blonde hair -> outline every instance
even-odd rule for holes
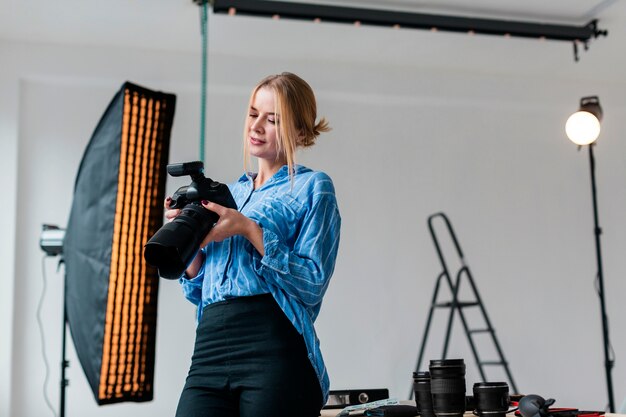
[[[269,76],[260,81],[252,91],[247,112],[252,105],[256,94],[261,88],[266,88],[274,92],[275,102],[275,111],[277,123],[277,133],[278,155],[284,155],[286,159],[290,177],[294,172],[296,148],[301,147],[308,147],[314,145],[317,138],[322,132],[328,132],[330,128],[326,120],[322,118],[317,122],[317,109],[315,95],[309,84],[297,75],[287,72]],[[244,170],[248,170],[250,165],[248,134],[248,123],[246,121],[243,134],[244,142]]]

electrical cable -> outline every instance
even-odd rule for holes
[[[52,405],[47,393],[47,387],[49,379],[50,369],[45,348],[46,345],[43,327],[43,323],[41,319],[41,314],[43,303],[47,290],[47,282],[45,264],[46,254],[42,258],[42,268],[43,286],[41,295],[38,303],[36,315],[41,342],[41,350],[45,368],[45,375],[43,387],[43,394],[45,403],[52,413],[54,417],[57,417],[57,413]]]

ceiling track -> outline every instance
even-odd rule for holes
[[[574,43],[574,58],[578,62],[578,44],[582,44],[587,50],[589,41],[600,36],[607,36],[609,31],[599,29],[596,18],[581,26],[532,22],[431,14],[316,4],[307,4],[294,2],[259,0],[192,0],[199,5],[209,3],[216,14],[242,15],[303,20],[318,22],[328,22],[400,28],[404,28],[465,33],[509,37],[533,38],[545,40],[568,41]]]

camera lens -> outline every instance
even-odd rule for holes
[[[463,359],[444,359],[442,360],[431,360],[429,368],[431,379],[431,389],[433,408],[434,412],[437,417],[447,417],[462,416],[465,411],[465,365]]]
[[[413,387],[418,415],[425,417],[435,417],[433,410],[432,401],[430,379],[430,373],[427,371],[413,372]]]
[[[509,388],[507,382],[483,382],[479,383],[474,383],[473,390],[476,406],[476,411],[479,416],[492,417],[504,417],[510,405]]]
[[[218,219],[218,215],[206,209],[198,203],[192,203],[185,206],[179,215],[170,222],[165,224],[145,245],[144,256],[148,264],[157,267],[160,276],[167,279],[178,279],[189,265],[199,250],[199,245]]]

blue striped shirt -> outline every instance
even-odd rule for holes
[[[299,333],[303,335],[309,358],[319,379],[325,404],[329,389],[329,380],[320,349],[320,345],[313,324],[319,313],[323,297],[333,272],[338,248],[341,222],[332,181],[328,175],[296,164],[293,184],[285,165],[261,187],[255,190],[253,184],[253,176],[246,174],[229,187],[240,212],[259,224],[262,229],[265,255],[261,255],[245,237],[237,235],[220,242],[212,242],[202,249],[205,254],[205,261],[197,276],[191,279],[184,277],[180,279],[185,297],[198,306],[198,321],[205,305],[235,297],[271,293],[280,307]]]

